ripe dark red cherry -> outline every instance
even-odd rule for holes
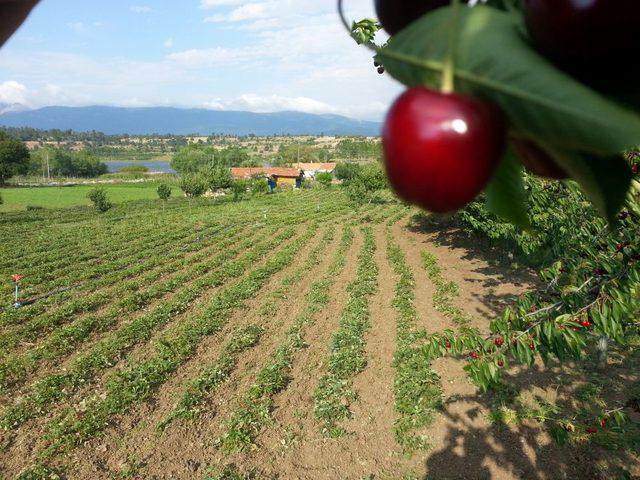
[[[421,87],[415,87],[402,94],[390,108],[383,130],[383,146],[387,171],[390,182],[400,197],[409,202],[433,212],[444,213],[456,211],[470,202],[484,189],[498,166],[504,150],[506,129],[503,115],[497,107],[481,100],[457,94],[444,94]]]
[[[535,143],[528,140],[514,140],[512,144],[521,162],[529,172],[541,177],[561,180],[569,177],[566,171],[559,166],[550,155]]]
[[[524,0],[523,4],[526,23],[532,40],[536,47],[549,57],[573,70],[585,69],[583,73],[597,76],[601,72],[607,76],[612,75],[602,65],[616,65],[621,69],[640,53],[640,37],[637,33],[637,26],[640,22],[640,1],[634,0]]]
[[[449,0],[375,0],[375,7],[378,18],[385,29],[389,34],[394,35],[414,21],[434,9],[451,4]]]
[[[504,339],[501,337],[497,337],[494,342],[497,347],[499,348],[503,346],[504,344]]]

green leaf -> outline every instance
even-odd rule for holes
[[[522,229],[526,229],[530,227],[529,218],[527,214],[527,195],[524,187],[523,174],[523,168],[510,150],[504,157],[495,175],[485,191],[487,208],[490,212]]]
[[[558,162],[582,188],[601,215],[608,220],[610,224],[615,224],[617,220],[617,214],[626,202],[627,194],[631,186],[633,176],[628,163],[622,156],[616,156],[604,158],[575,153],[566,153],[556,152],[554,157]]]
[[[640,116],[579,82],[559,69],[532,48],[517,28],[510,14],[491,7],[477,6],[460,10],[458,45],[456,63],[456,91],[492,100],[505,112],[515,133],[565,151],[583,151],[605,156],[619,153],[640,143]],[[429,13],[392,38],[387,47],[379,51],[378,58],[392,76],[408,86],[426,85],[436,89],[440,86],[444,60],[448,49],[448,33],[451,22],[452,7],[445,7]]]

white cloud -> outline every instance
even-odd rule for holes
[[[11,80],[0,83],[0,104],[15,105],[13,104],[25,105],[29,102],[27,98],[28,94],[27,87],[19,82],[12,80]]]
[[[178,25],[155,40],[161,48],[166,48],[164,56],[146,61],[129,59],[126,51],[108,52],[95,55],[58,52],[39,49],[28,53],[4,49],[0,57],[0,69],[3,79],[10,79],[25,88],[21,90],[0,83],[3,96],[22,94],[21,102],[36,107],[47,105],[166,105],[187,107],[204,106],[209,108],[260,111],[298,110],[313,113],[335,113],[362,119],[381,119],[387,107],[402,88],[387,76],[379,76],[374,69],[371,52],[355,44],[341,26],[332,2],[324,0],[201,0],[201,20],[218,15],[226,21],[202,24],[198,28],[206,33],[190,32]],[[351,0],[347,3],[349,18],[362,18],[373,14],[371,0]],[[88,21],[76,27],[96,30]]]
[[[285,111],[299,111],[308,113],[321,114],[331,113],[336,114],[341,112],[337,108],[326,103],[306,97],[288,97],[276,95],[270,95],[262,96],[255,94],[245,94],[230,100],[216,99],[209,102],[205,102],[204,107],[220,110],[238,110],[262,113]]]
[[[239,22],[256,19],[264,18],[268,16],[268,12],[269,4],[265,3],[250,3],[234,9],[229,13],[210,16],[205,18],[205,22],[217,23],[228,22]]]
[[[242,3],[242,0],[201,0],[200,8],[207,9],[214,8],[220,6],[238,5]]]
[[[190,66],[196,68],[201,68],[204,66],[213,66],[221,64],[226,64],[248,58],[252,57],[256,54],[249,49],[242,49],[217,47],[208,49],[194,49],[173,53],[167,56],[168,59],[182,64],[184,66]]]
[[[139,14],[144,14],[149,13],[152,11],[151,7],[147,6],[139,5],[133,5],[128,9],[132,12]]]

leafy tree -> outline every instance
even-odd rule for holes
[[[209,187],[212,191],[231,187],[233,180],[230,169],[226,167],[220,166],[210,165],[205,167],[201,170],[202,174],[206,179]]]
[[[380,164],[368,164],[361,168],[355,178],[351,181],[347,187],[347,194],[352,201],[359,203],[372,202],[377,193],[387,188],[388,184],[386,176]]]
[[[230,146],[216,153],[218,158],[217,165],[223,165],[227,167],[244,166],[253,166],[246,163],[251,163],[251,159],[249,153],[244,149],[237,146]]]
[[[269,188],[267,182],[265,178],[257,177],[259,178],[254,178],[250,180],[249,189],[252,194],[265,194],[269,193]]]
[[[187,174],[194,174],[199,172],[204,166],[215,163],[215,150],[209,147],[204,147],[196,145],[188,145],[177,152],[171,161],[171,167],[177,172],[182,175]]]
[[[108,169],[106,165],[98,160],[94,155],[86,151],[76,152],[72,152],[60,149],[55,152],[51,161],[52,172],[57,176],[68,177],[72,177],[93,178],[107,173]]]
[[[201,197],[207,191],[208,187],[207,181],[202,175],[198,174],[186,174],[181,177],[180,184],[181,189],[185,194],[189,200],[189,204],[191,205],[191,199]]]
[[[231,187],[233,195],[233,200],[237,202],[241,200],[247,193],[249,189],[250,185],[250,180],[242,179],[234,180]]]
[[[172,190],[170,186],[166,184],[160,184],[157,189],[157,192],[158,196],[162,201],[167,202],[171,196],[172,192]]]
[[[30,157],[29,151],[23,142],[14,138],[10,137],[5,133],[0,130],[0,184],[5,182],[12,177],[16,175],[28,173]]]
[[[344,185],[348,185],[357,175],[361,169],[360,165],[355,163],[342,162],[337,164],[336,171],[336,178],[342,181]]]
[[[290,145],[280,145],[276,164],[281,165],[287,165],[294,164],[299,162],[304,163],[311,163],[318,162],[320,152],[318,148],[312,145],[298,144],[294,144]]]
[[[381,145],[378,141],[363,139],[343,139],[338,144],[336,148],[336,157],[344,159],[380,159],[382,154]]]
[[[111,209],[113,205],[109,200],[106,192],[103,187],[96,187],[89,192],[88,197],[91,201],[98,212],[103,213]]]
[[[321,172],[316,175],[315,180],[324,187],[327,188],[331,186],[333,180],[333,176],[331,173],[325,172]]]

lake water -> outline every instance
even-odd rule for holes
[[[107,165],[109,173],[115,173],[119,172],[123,168],[129,166],[144,166],[148,168],[150,172],[159,173],[177,173],[170,167],[170,162],[162,161],[155,161],[151,162],[141,161],[105,161],[104,163]]]

